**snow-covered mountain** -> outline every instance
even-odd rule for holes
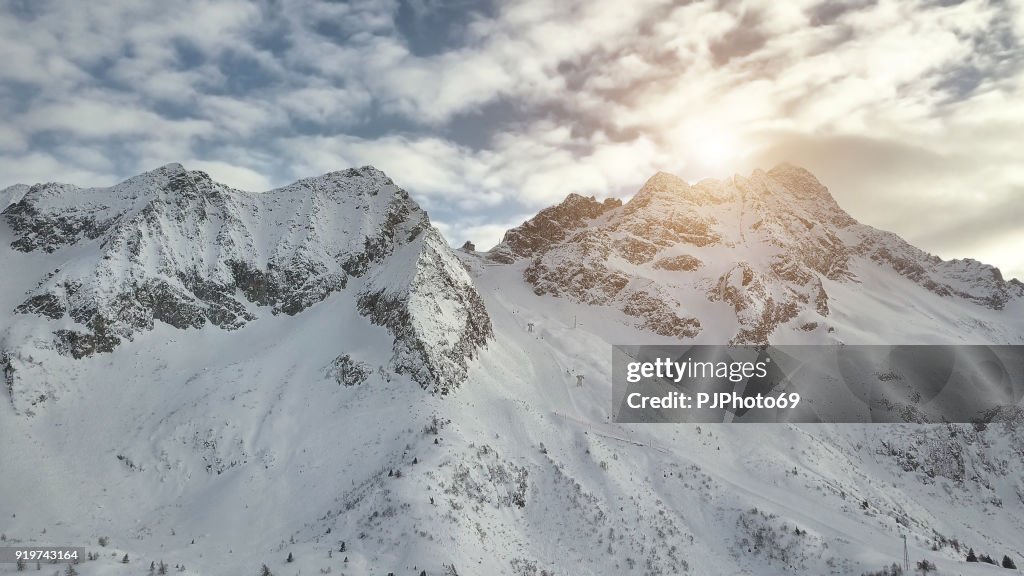
[[[848,217],[809,172],[785,165],[750,177],[688,185],[673,176],[657,174],[627,203],[571,196],[513,231],[490,253],[451,250],[409,196],[372,167],[333,173],[260,194],[232,190],[195,171],[171,164],[109,188],[86,190],[51,184],[22,189],[0,219],[0,359],[6,383],[0,400],[0,528],[8,543],[81,545],[102,555],[77,567],[81,574],[138,574],[162,560],[188,574],[258,574],[263,563],[275,574],[844,574],[861,574],[901,560],[906,534],[912,560],[927,558],[948,574],[991,574],[991,566],[963,563],[967,548],[1022,563],[1024,528],[1024,420],[988,426],[619,425],[611,423],[611,343],[675,342],[1020,343],[1024,337],[1022,286],[973,261],[944,262]]]
[[[15,312],[49,318],[54,332],[54,349],[77,358],[110,351],[158,321],[179,329],[200,328],[207,324],[233,331],[267,313],[295,315],[339,291],[351,294],[361,314],[395,333],[393,367],[410,374],[425,388],[446,391],[462,382],[467,362],[491,333],[479,294],[423,211],[384,174],[372,168],[333,173],[262,194],[244,193],[213,182],[204,172],[186,170],[179,164],[171,164],[108,188],[82,190],[72,186],[55,184],[33,186],[2,213],[16,238],[9,245],[20,252],[60,253],[59,263],[29,290]]]
[[[998,269],[972,260],[943,261],[910,245],[895,235],[860,224],[839,207],[826,188],[804,169],[783,164],[767,172],[757,170],[748,178],[737,176],[726,181],[705,180],[693,186],[670,174],[656,173],[625,206],[614,200],[598,201],[574,195],[513,230],[487,256],[500,263],[528,262],[523,276],[538,295],[549,294],[592,305],[609,306],[633,318],[637,326],[660,335],[718,343],[901,343],[921,340],[913,333],[890,331],[876,321],[888,309],[900,309],[925,334],[933,333],[953,342],[1022,342],[1019,315],[1006,310],[1021,310],[1024,284],[1016,280],[1004,281]]]

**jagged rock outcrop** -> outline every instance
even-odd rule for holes
[[[389,177],[371,167],[334,172],[264,193],[241,192],[213,181],[207,174],[171,164],[108,188],[83,189],[58,183],[32,186],[2,213],[15,237],[11,246],[21,252],[52,252],[68,249],[69,261],[43,278],[16,309],[18,313],[71,322],[53,331],[56,350],[77,358],[108,352],[159,322],[181,329],[199,329],[209,324],[225,330],[235,330],[267,313],[297,315],[337,292],[352,291],[362,313],[395,334],[394,369],[409,373],[422,387],[445,392],[458,385],[465,376],[466,362],[491,335],[490,322],[468,275],[424,213]]]
[[[345,386],[354,386],[364,383],[370,375],[372,371],[371,367],[366,363],[353,359],[349,354],[341,354],[326,369],[327,376],[334,380],[339,384]]]
[[[13,392],[16,370],[14,366],[9,353],[5,351],[0,352],[0,375],[2,375],[4,384],[4,389],[7,391],[9,399],[13,397]]]
[[[510,263],[519,258],[540,254],[567,238],[573,231],[583,227],[606,212],[622,205],[621,199],[609,198],[600,203],[593,197],[588,198],[577,194],[569,194],[562,203],[545,209],[520,226],[506,232],[501,243],[489,252],[489,257],[497,262]]]
[[[408,374],[423,387],[442,394],[448,394],[465,379],[468,362],[493,334],[490,320],[485,307],[468,274],[437,230],[431,228],[424,232],[418,242],[405,247],[395,255],[405,276],[396,280],[393,268],[379,267],[372,273],[358,299],[358,310],[373,322],[388,328],[395,335],[393,365],[398,372]]]

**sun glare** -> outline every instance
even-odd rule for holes
[[[731,139],[727,136],[719,134],[713,134],[701,139],[696,144],[695,149],[696,156],[699,162],[704,165],[710,167],[720,167],[735,158],[735,148]]]

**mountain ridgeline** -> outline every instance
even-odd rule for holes
[[[159,322],[184,330],[209,326],[234,331],[267,314],[299,315],[338,291],[351,292],[360,312],[376,324],[387,327],[394,335],[393,369],[411,375],[422,387],[445,393],[464,379],[467,362],[491,335],[491,327],[478,292],[426,214],[382,172],[370,167],[326,174],[265,193],[242,192],[214,182],[207,174],[171,164],[108,188],[81,189],[63,184],[43,184],[20,190],[20,199],[2,212],[15,237],[10,247],[25,253],[61,253],[60,266],[47,272],[16,309],[17,313],[47,318],[53,328],[53,344],[60,353],[80,358],[110,351]]]
[[[17,185],[3,191],[10,203],[2,213],[14,236],[11,247],[23,253],[61,253],[60,265],[42,275],[14,311],[50,320],[55,350],[77,359],[109,351],[160,322],[181,330],[210,326],[234,331],[267,314],[299,315],[338,291],[353,294],[359,312],[394,335],[393,370],[409,374],[424,388],[446,392],[463,381],[468,363],[493,334],[487,312],[464,266],[409,195],[372,166],[331,173],[264,193],[244,193],[213,181],[207,174],[171,164],[108,188],[83,189],[63,184]],[[858,223],[839,207],[826,188],[805,170],[786,164],[753,175],[690,185],[671,174],[657,173],[626,203],[611,198],[602,202],[574,194],[512,230],[485,257],[493,263],[523,267],[523,277],[536,293],[621,311],[638,329],[667,338],[694,339],[706,333],[710,323],[731,326],[729,334],[711,331],[718,340],[747,345],[784,341],[786,331],[808,332],[819,342],[843,342],[847,338],[833,321],[832,290],[843,285],[872,291],[871,270],[888,269],[934,295],[979,309],[998,311],[1024,298],[1024,284],[1003,279],[998,269],[970,260],[946,261],[915,248],[898,237]],[[979,330],[1001,334],[999,326],[981,321]]]
[[[789,340],[788,331],[811,332],[816,342],[844,342],[857,336],[842,332],[841,322],[833,322],[831,292],[857,286],[895,304],[900,297],[874,281],[879,273],[892,272],[936,296],[978,309],[1000,311],[1024,298],[1024,283],[1004,280],[998,269],[972,260],[946,261],[917,249],[895,235],[859,223],[837,205],[825,186],[806,170],[783,163],[768,172],[757,170],[748,178],[737,176],[724,181],[706,180],[692,186],[671,174],[659,173],[652,177],[628,203],[572,196],[509,232],[487,257],[499,263],[525,262],[524,277],[537,294],[568,298],[587,305],[610,306],[624,312],[638,328],[660,335],[684,339],[696,338],[711,324],[736,327],[730,334],[715,333],[718,343],[759,344]],[[986,328],[1019,342],[1013,330],[1001,331],[997,322]],[[916,298],[912,286],[902,292],[910,302]],[[708,303],[728,306],[725,316]]]

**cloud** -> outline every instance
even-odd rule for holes
[[[106,139],[129,136],[144,136],[148,134],[170,133],[186,137],[208,133],[213,129],[211,124],[197,119],[185,119],[171,120],[142,107],[134,106],[129,102],[119,102],[104,98],[81,95],[36,105],[32,110],[16,121],[21,127],[32,133],[55,132],[88,139]]]
[[[263,192],[274,188],[273,183],[263,174],[248,168],[218,161],[190,160],[185,165],[188,170],[200,170],[206,172],[216,181],[240,190],[254,192]]]
[[[49,182],[69,183],[84,187],[95,186],[108,186],[120,179],[113,173],[98,172],[66,164],[52,155],[38,152],[10,156],[0,156],[0,174],[4,175],[5,183],[0,185],[0,189],[19,183],[30,184]]]
[[[590,195],[629,195],[658,169],[689,177],[720,176],[784,158],[813,169],[854,215],[946,256],[976,249],[1012,267],[1010,250],[996,247],[1020,241],[1004,218],[1023,189],[1018,137],[1024,130],[1024,50],[1024,2],[857,1],[840,4],[821,1],[716,0],[615,2],[611,0],[517,0],[495,4],[466,3],[456,18],[449,7],[427,2],[411,4],[410,25],[399,1],[223,0],[152,3],[50,1],[4,5],[0,10],[0,173],[4,182],[58,180],[104,184],[175,160],[207,170],[216,178],[245,189],[263,189],[310,175],[366,163],[376,165],[413,193],[456,238],[476,234],[485,245],[508,223],[574,192]]]

